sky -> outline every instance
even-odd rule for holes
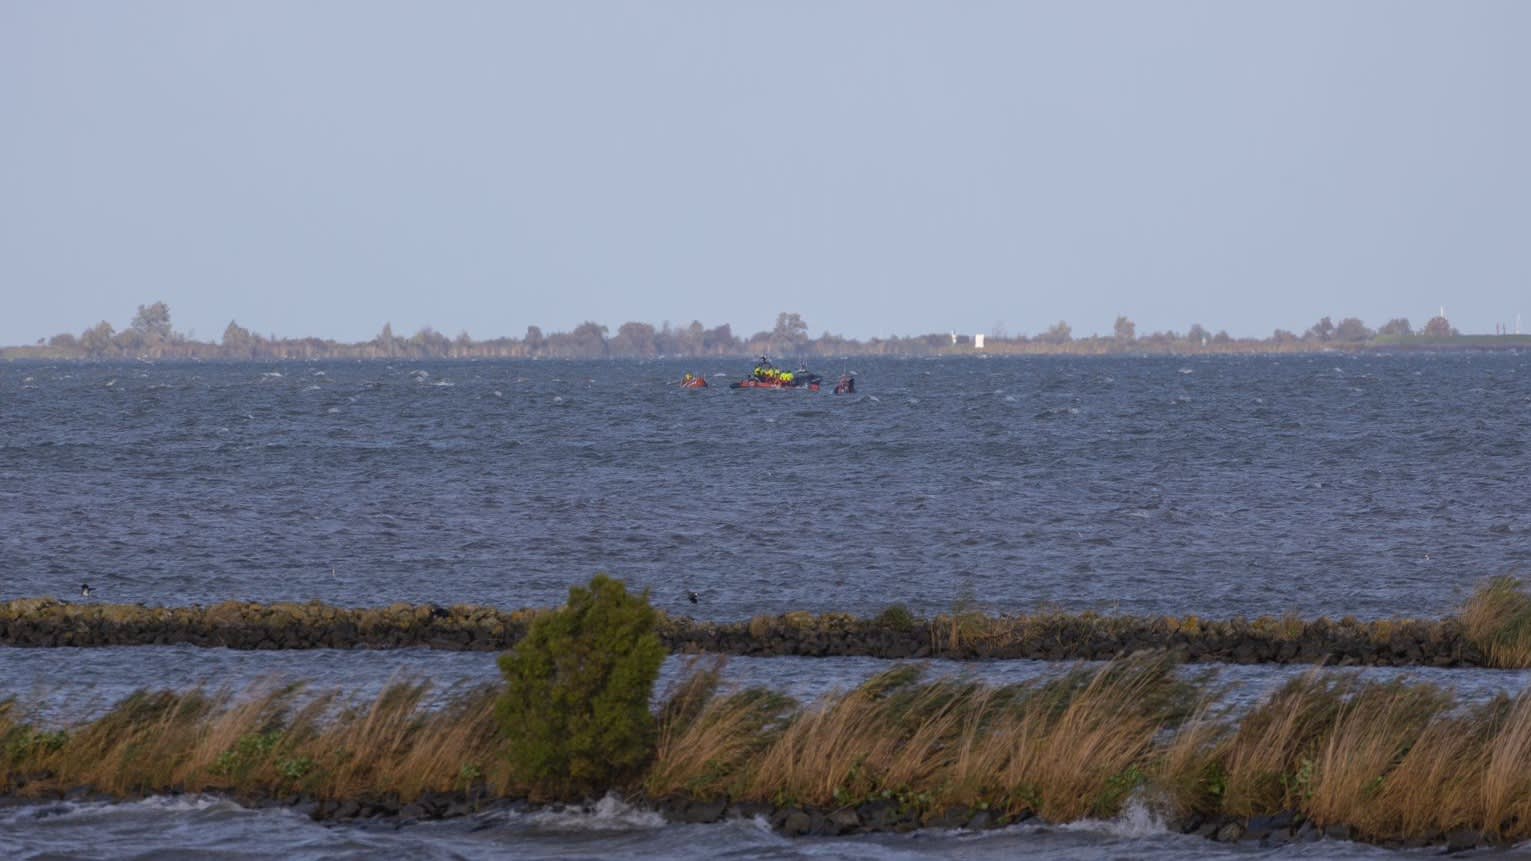
[[[1531,2],[1452,2],[1102,2],[1098,0],[917,2],[381,2],[374,0],[207,2],[0,0],[0,344],[23,344],[105,320],[124,329],[141,303],[168,302],[176,329],[215,341],[231,319],[256,332],[367,341],[387,322],[401,335],[426,327],[483,338],[569,330],[583,321],[730,324],[740,336],[771,328],[779,312],[800,312],[811,330],[861,338],[939,332],[1035,334],[1064,319],[1076,334],[1109,333],[1118,314],[1145,332],[1202,326],[1249,338],[1355,315],[1374,327],[1401,315],[1418,327],[1441,309],[1465,333],[1531,317]]]

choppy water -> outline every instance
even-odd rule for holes
[[[1222,846],[1198,837],[1170,833],[1139,808],[1113,822],[1084,822],[1061,827],[1021,826],[986,832],[923,831],[910,834],[831,838],[788,838],[773,834],[761,820],[736,820],[714,825],[665,825],[657,815],[607,800],[591,811],[517,813],[498,811],[469,819],[404,826],[321,825],[286,810],[249,810],[227,801],[199,797],[156,798],[130,804],[61,803],[0,810],[0,852],[15,859],[69,858],[304,859],[410,858],[415,859],[597,859],[659,856],[672,859],[861,859],[879,861],[910,859],[1007,859],[1036,855],[1061,859],[1133,858],[1150,859],[1261,857],[1300,858],[1363,858],[1396,855],[1373,847],[1329,841],[1262,851],[1252,846]],[[88,833],[91,848],[60,852],[55,847],[72,839],[81,842]]]
[[[185,646],[32,649],[0,648],[0,679],[30,719],[58,727],[98,716],[132,692],[145,688],[181,690],[197,687],[238,691],[259,689],[263,685],[302,682],[315,692],[338,690],[354,701],[371,699],[391,682],[429,680],[433,687],[432,702],[443,703],[463,690],[500,680],[495,655],[481,652],[451,652],[422,649],[259,652]],[[1101,666],[1098,662],[1059,663],[1025,660],[985,662],[927,661],[891,661],[860,657],[782,658],[730,657],[723,668],[723,684],[729,688],[766,687],[805,703],[851,688],[896,665],[911,664],[922,667],[927,678],[967,676],[1000,686]],[[1437,685],[1454,691],[1463,703],[1482,701],[1501,694],[1515,695],[1531,684],[1531,670],[1505,670],[1373,667],[1323,670],[1383,682],[1397,679]],[[1180,668],[1186,678],[1199,680],[1234,712],[1252,704],[1285,681],[1315,668],[1299,665],[1194,664]],[[663,699],[671,685],[686,674],[690,658],[677,656],[666,659],[654,694]]]
[[[568,586],[603,570],[653,591],[659,603],[722,619],[799,609],[874,612],[895,601],[928,613],[967,598],[993,610],[1023,610],[1043,603],[1135,613],[1443,615],[1478,578],[1531,565],[1531,515],[1525,502],[1531,458],[1531,357],[1495,355],[1182,359],[854,360],[860,394],[676,389],[681,370],[739,372],[747,363],[557,363],[0,366],[0,597],[72,593],[88,579],[102,600],[168,603],[317,598],[352,605],[405,601],[480,602],[509,607],[561,603]],[[699,607],[679,606],[687,588],[703,593]]]
[[[668,609],[726,620],[799,609],[873,613],[894,602],[926,614],[964,604],[1007,613],[1047,604],[1130,613],[1442,616],[1483,576],[1531,568],[1531,519],[1526,506],[1531,358],[1495,355],[1179,359],[853,360],[861,393],[686,391],[668,385],[684,371],[739,373],[747,363],[535,363],[240,365],[0,365],[0,598],[73,593],[88,580],[101,600],[173,604],[240,599],[553,605],[597,570],[623,577]],[[33,805],[0,811],[0,855],[19,857],[846,857],[1208,857],[1255,852],[1169,834],[1140,816],[1071,828],[787,841],[751,823],[664,827],[643,811],[494,815],[484,820],[393,828],[317,825],[285,811],[256,811],[209,799],[154,799],[127,805]],[[48,721],[79,720],[139,686],[244,685],[275,674],[367,695],[398,675],[434,677],[444,691],[494,678],[493,656],[422,651],[246,653],[178,648],[0,651],[0,682]],[[738,684],[769,684],[805,699],[857,682],[887,665],[870,659],[734,659],[728,676]],[[1525,687],[1526,673],[1410,671],[1411,677],[1450,684],[1470,699]],[[959,667],[934,663],[931,672],[972,672],[1003,682],[1059,670],[1027,661]],[[1297,669],[1222,668],[1248,700]],[[1328,842],[1276,852],[1289,857],[1360,857],[1379,850]]]

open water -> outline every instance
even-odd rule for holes
[[[859,394],[727,390],[749,362],[592,362],[0,365],[0,599],[50,594],[75,600],[82,581],[103,601],[166,604],[317,599],[355,606],[411,601],[519,606],[560,604],[568,587],[604,570],[650,592],[663,608],[721,620],[802,609],[874,613],[895,602],[923,614],[965,606],[1010,613],[1048,606],[1126,613],[1444,616],[1485,576],[1530,569],[1531,356],[1502,354],[1200,359],[852,360],[814,368],[829,377],[855,370]],[[1217,857],[1257,852],[1169,834],[1138,808],[1118,822],[829,840],[786,840],[753,823],[676,827],[611,802],[591,811],[492,814],[479,820],[389,829],[314,824],[288,811],[248,810],[218,799],[174,798],[119,805],[65,803],[0,809],[0,854],[9,857],[822,857],[878,859],[972,857]],[[29,651],[0,648],[0,683],[50,723],[83,718],[139,685],[242,684],[274,674],[367,693],[397,674],[437,678],[442,689],[494,679],[492,656],[417,651],[245,653],[177,648]],[[855,683],[883,666],[874,660],[734,660],[730,679],[775,685],[803,698]],[[1523,688],[1525,673],[1414,671],[1473,697]],[[1381,851],[1345,843],[1279,849],[1283,857],[1364,857]],[[953,668],[1009,681],[1058,668],[1017,662]],[[1223,668],[1252,698],[1289,670]],[[671,385],[687,369],[712,377],[714,388],[688,392]]]

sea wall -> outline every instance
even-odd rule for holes
[[[1465,637],[1459,620],[1303,620],[1296,617],[1218,620],[1194,617],[1136,617],[1054,613],[998,617],[970,614],[922,619],[890,610],[873,619],[841,614],[791,613],[736,622],[710,622],[678,616],[661,616],[660,635],[672,651],[762,656],[860,656],[884,658],[1103,660],[1147,649],[1172,649],[1191,662],[1314,664],[1389,666],[1485,666],[1485,655]],[[248,650],[421,647],[468,651],[500,651],[512,646],[525,632],[537,610],[505,611],[490,607],[397,604],[381,608],[350,608],[319,604],[226,602],[210,606],[170,607],[73,603],[47,597],[0,603],[0,645],[36,647],[180,644]]]

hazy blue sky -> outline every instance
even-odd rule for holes
[[[122,329],[140,303],[168,301],[176,327],[215,340],[231,318],[256,331],[364,340],[382,328],[520,336],[529,324],[565,331],[583,320],[730,323],[740,335],[771,327],[777,311],[800,311],[812,329],[861,337],[941,331],[1035,333],[1062,318],[1079,334],[1109,331],[1117,313],[1134,318],[1141,332],[1200,324],[1241,336],[1304,329],[1321,316],[1358,316],[1374,326],[1401,314],[1419,326],[1441,306],[1463,331],[1489,331],[1531,308],[1531,2],[755,2],[27,2],[0,0],[0,343],[24,343],[106,319]]]

